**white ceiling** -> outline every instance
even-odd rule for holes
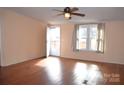
[[[111,21],[115,21],[124,20],[124,7],[79,7],[79,11],[76,12],[84,13],[87,16],[83,17],[72,16],[72,19],[70,20],[65,20],[63,16],[54,16],[59,13],[55,11],[52,10],[55,9],[62,10],[65,8],[63,7],[28,7],[26,8],[22,7],[12,7],[14,8],[10,7],[12,8],[7,8],[7,9],[18,12],[18,13],[28,16],[35,18],[35,19],[50,23],[56,23],[54,24],[65,23],[76,23],[91,22],[98,22]]]

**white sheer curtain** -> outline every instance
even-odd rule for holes
[[[104,39],[105,35],[104,37],[105,31],[105,24],[101,23],[99,24],[98,25],[98,33],[97,46],[97,52],[99,52],[103,53],[104,51],[104,41],[105,37]]]
[[[75,24],[74,27],[72,38],[72,47],[73,51],[76,51],[76,48],[77,36],[76,37],[79,27],[79,25],[77,24]]]

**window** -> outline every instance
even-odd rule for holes
[[[84,25],[78,25],[78,29],[76,31],[76,50],[83,50],[94,51],[103,52],[104,47],[103,49],[104,44],[103,46],[104,42],[104,33],[103,24],[86,24]]]

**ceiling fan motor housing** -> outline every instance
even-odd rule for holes
[[[66,7],[64,10],[65,13],[70,13],[71,12],[69,7]]]

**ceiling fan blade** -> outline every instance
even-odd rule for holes
[[[56,16],[60,16],[65,14],[63,13],[59,13],[61,14],[57,14]]]
[[[60,10],[55,9],[53,9],[54,11],[63,12],[65,12]]]
[[[73,15],[84,17],[85,15],[86,14],[76,13],[70,13]]]
[[[80,10],[76,7],[73,7],[71,10],[71,12],[74,12]]]

